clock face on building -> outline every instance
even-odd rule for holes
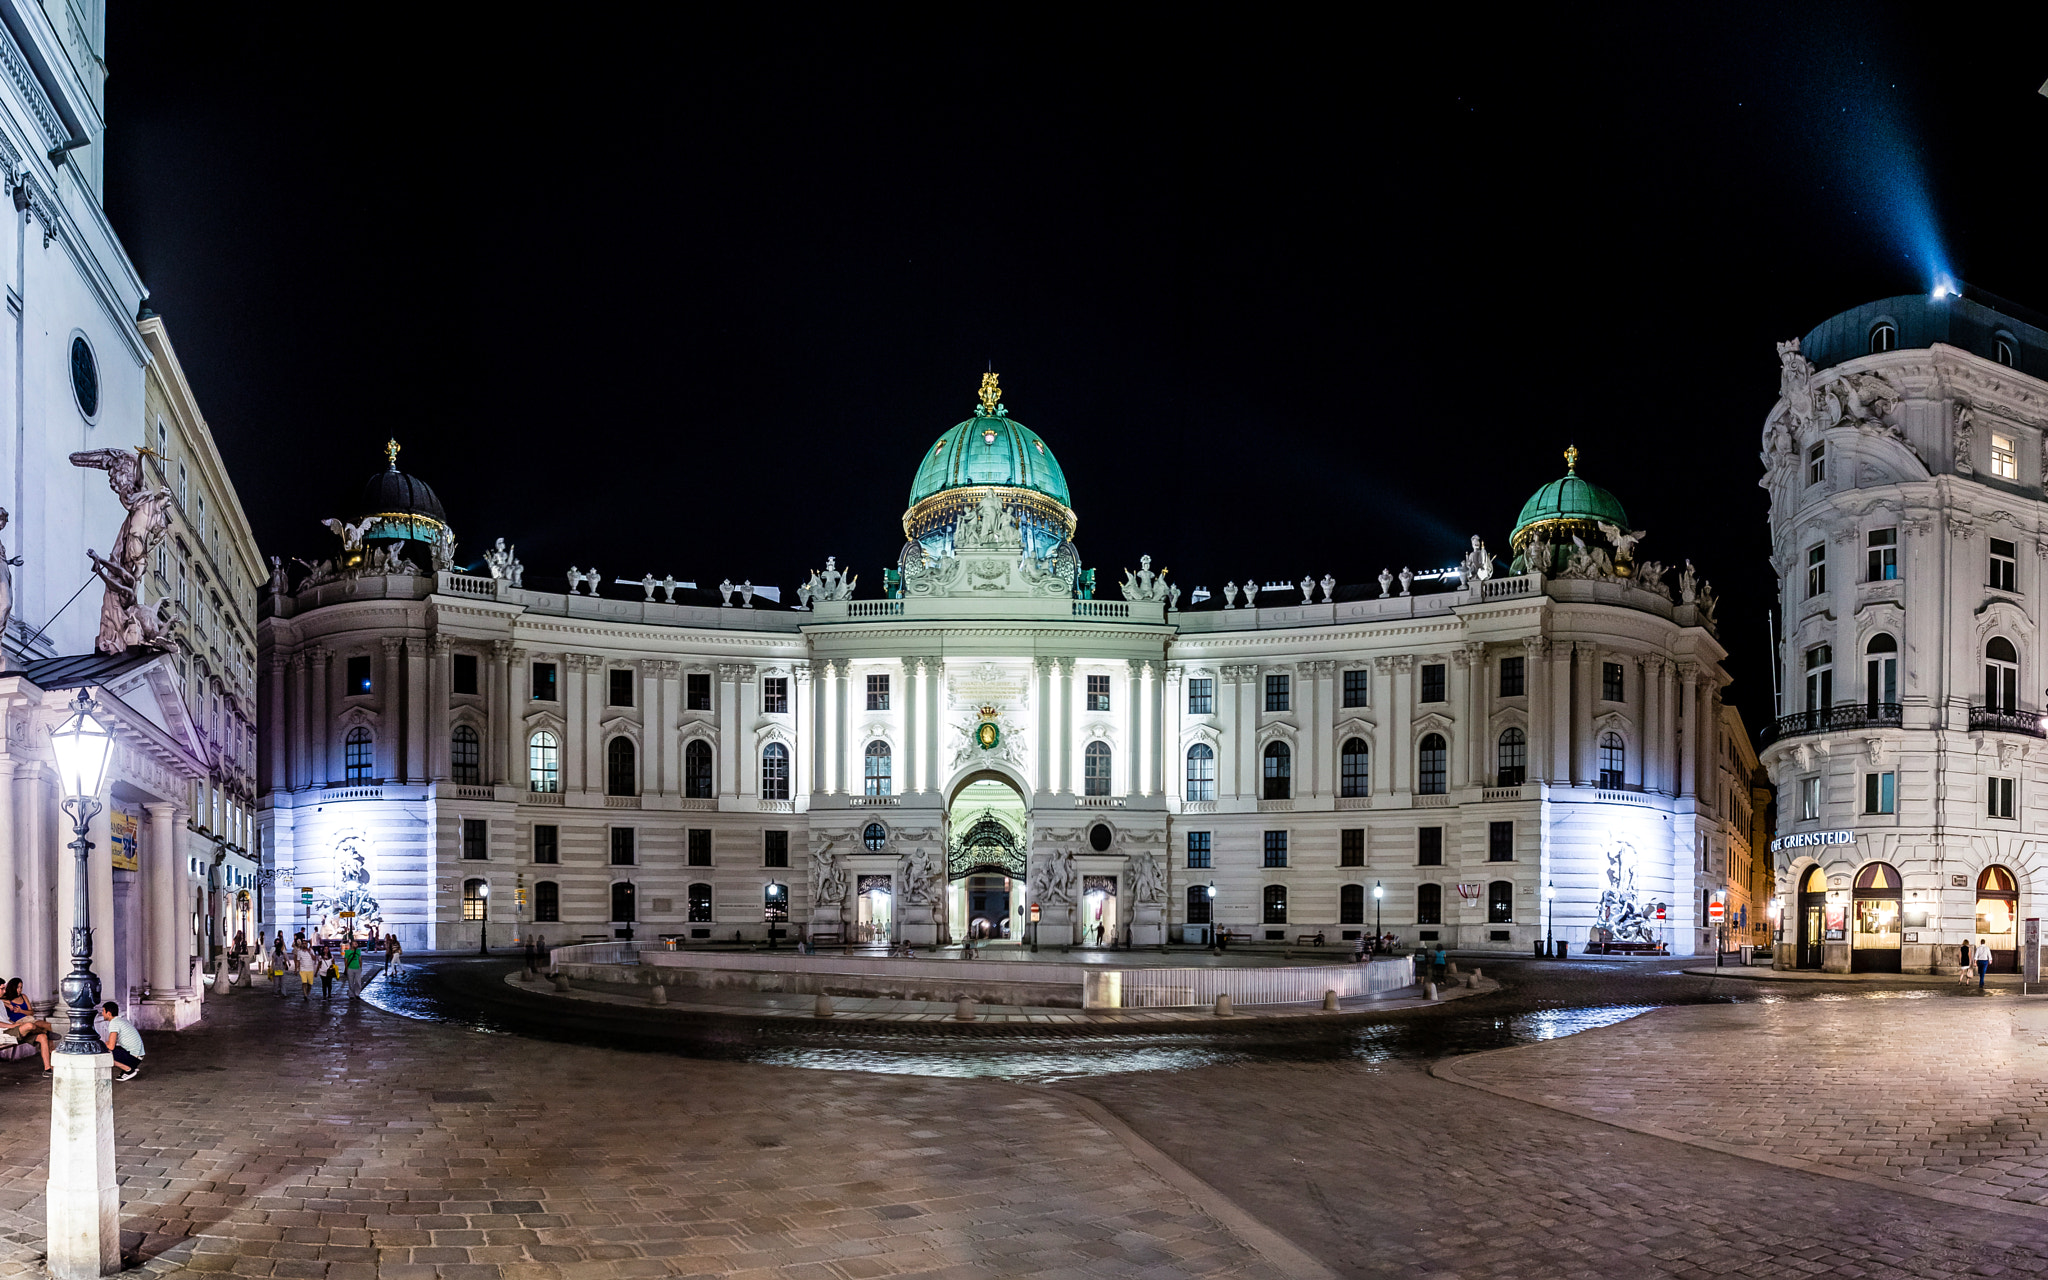
[[[984,721],[975,729],[975,739],[978,746],[985,750],[993,750],[1000,742],[1000,730],[996,723],[989,721]]]

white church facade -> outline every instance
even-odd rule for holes
[[[1009,416],[990,377],[973,415],[944,433],[918,459],[897,566],[857,578],[828,561],[785,607],[747,586],[600,585],[580,568],[537,586],[501,540],[484,576],[445,566],[449,516],[430,487],[389,465],[341,530],[343,551],[300,582],[274,581],[258,633],[265,736],[257,817],[268,866],[315,891],[306,924],[376,923],[415,948],[460,949],[527,936],[704,942],[779,937],[935,945],[973,935],[1051,945],[1316,938],[1335,946],[1377,930],[1414,942],[1526,952],[1546,939],[1697,951],[1730,836],[1713,781],[1725,726],[1710,591],[1639,557],[1619,501],[1569,471],[1533,496],[1514,528],[1511,566],[1475,552],[1433,591],[1404,570],[1357,589],[1318,579],[1186,599],[1146,562],[1100,593],[1076,550],[1073,499],[1048,442]],[[289,925],[292,902],[265,908]]]

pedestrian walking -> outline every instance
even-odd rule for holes
[[[1433,955],[1432,976],[1439,981],[1444,977],[1447,957],[1443,947],[1440,943],[1435,950]]]
[[[309,946],[302,939],[293,954],[294,965],[299,975],[302,987],[302,999],[309,1001],[317,962]]]
[[[323,994],[323,999],[331,999],[332,989],[337,972],[335,963],[331,958],[316,962],[320,964],[319,973]]]
[[[362,988],[362,953],[354,940],[350,938],[343,955],[347,997],[352,1001],[360,996]]]
[[[402,949],[396,934],[388,933],[385,936],[387,967],[394,966],[399,963]]]
[[[1985,980],[1992,961],[1992,956],[1987,939],[1981,939],[1974,955],[1978,978],[1978,987],[1981,993],[1985,987]]]
[[[286,979],[288,964],[288,958],[284,950],[282,934],[277,937],[274,949],[267,960],[277,996],[282,997],[286,994]]]

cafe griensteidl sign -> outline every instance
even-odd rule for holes
[[[1771,852],[1804,848],[1854,844],[1856,837],[1855,832],[1848,830],[1833,830],[1790,834],[1774,839],[1770,846]]]

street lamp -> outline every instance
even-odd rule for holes
[[[487,937],[488,921],[489,883],[487,879],[481,879],[478,885],[478,894],[481,905],[479,955],[488,955]]]
[[[1372,892],[1375,906],[1375,924],[1374,951],[1378,948],[1380,939],[1384,936],[1381,926],[1381,905],[1384,894],[1382,882],[1376,881]]]
[[[1210,937],[1212,954],[1219,954],[1215,900],[1217,891],[1213,879],[1206,887],[1206,893],[1209,909],[1209,917],[1208,928]]]
[[[96,706],[82,689],[67,718],[50,731],[64,807],[74,828],[74,916],[71,938],[72,968],[59,985],[71,1025],[53,1060],[53,1103],[47,1201],[47,1269],[60,1280],[84,1280],[120,1271],[119,1192],[115,1178],[110,1056],[92,1028],[102,986],[92,968],[93,942],[90,920],[89,823],[104,807],[100,797],[111,747],[112,731],[95,716]]]
[[[1547,958],[1555,954],[1554,930],[1554,908],[1556,892],[1554,881],[1546,883],[1545,894],[1547,908],[1546,939],[1545,954]]]

